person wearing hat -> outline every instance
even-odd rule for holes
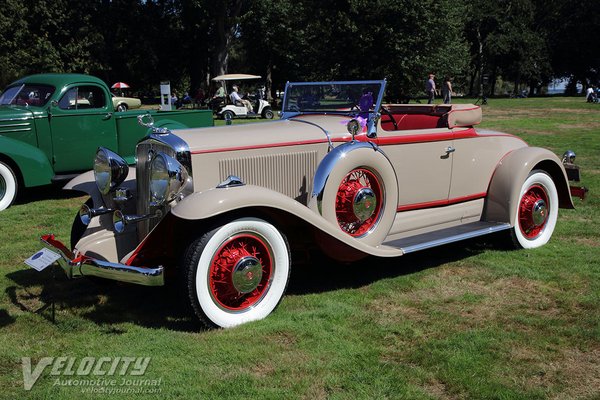
[[[436,87],[434,79],[435,75],[433,74],[429,74],[425,89],[426,93],[428,97],[428,104],[432,104],[434,100],[435,96]]]
[[[249,115],[254,113],[251,102],[247,100],[242,99],[238,93],[239,88],[237,88],[239,87],[235,85],[234,84],[232,93],[230,95],[231,102],[235,105],[242,105],[246,107]]]

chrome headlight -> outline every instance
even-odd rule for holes
[[[121,156],[103,147],[99,147],[96,153],[94,164],[94,172],[96,183],[100,192],[105,195],[122,183],[127,177],[129,170],[127,163]]]
[[[188,178],[188,173],[185,167],[175,159],[161,152],[155,155],[152,160],[150,166],[150,192],[152,201],[152,205],[159,205],[174,200],[181,192]]]
[[[575,160],[576,156],[576,154],[571,150],[567,150],[563,155],[562,162],[564,163],[568,163],[573,164]]]

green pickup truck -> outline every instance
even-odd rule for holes
[[[71,178],[78,173],[91,169],[95,152],[100,145],[123,155],[129,163],[134,164],[135,144],[148,133],[148,129],[137,124],[137,115],[148,113],[152,115],[156,126],[172,129],[213,126],[212,112],[208,110],[194,110],[160,111],[138,110],[115,113],[110,91],[105,83],[96,77],[80,74],[39,74],[25,77],[10,84],[0,96],[0,211],[10,206],[16,198],[18,188],[40,186]]]

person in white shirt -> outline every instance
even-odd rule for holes
[[[230,95],[231,102],[235,105],[242,105],[246,107],[248,112],[248,114],[250,114],[254,113],[251,102],[248,100],[242,99],[238,93],[239,88],[238,87],[234,85],[233,90]]]
[[[594,98],[594,90],[592,86],[589,86],[586,91],[586,101],[589,102],[593,102]]]

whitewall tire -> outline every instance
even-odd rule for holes
[[[196,315],[208,325],[226,328],[265,318],[277,307],[285,292],[290,274],[290,253],[288,244],[284,236],[271,224],[263,220],[255,218],[241,218],[223,225],[203,235],[189,246],[184,261],[184,268],[188,297]]]
[[[10,167],[2,162],[0,162],[0,211],[1,211],[9,207],[14,201],[16,197],[18,186],[16,178],[14,173]]]
[[[552,179],[547,173],[540,170],[533,170],[523,184],[519,194],[519,200],[515,212],[515,225],[511,232],[514,242],[517,247],[529,249],[542,246],[550,240],[557,222],[558,212],[558,195],[556,187]]]

